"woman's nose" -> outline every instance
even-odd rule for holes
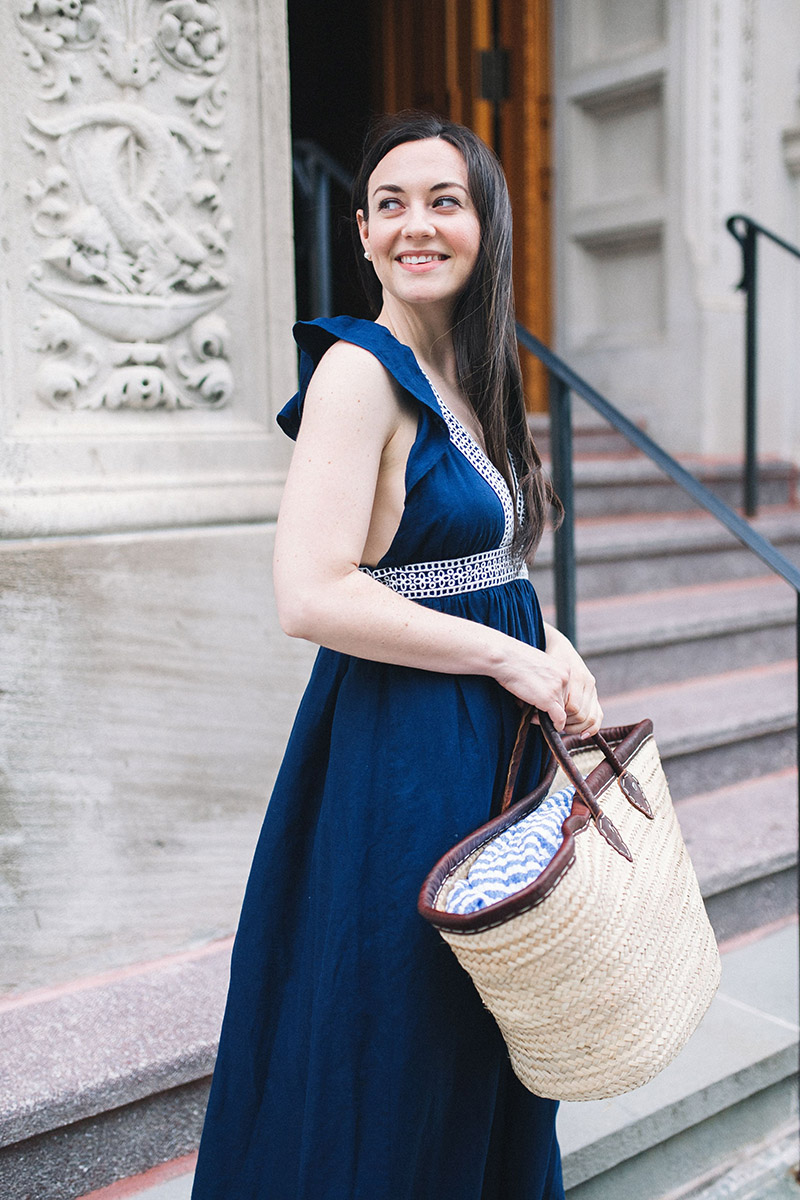
[[[412,205],[408,209],[403,229],[403,233],[408,237],[431,236],[435,233],[429,214],[425,206]]]

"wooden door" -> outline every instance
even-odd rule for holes
[[[382,111],[393,112],[406,108],[429,109],[469,126],[496,150],[506,170],[514,213],[515,289],[519,320],[547,343],[551,336],[550,99],[549,0],[385,0],[379,11],[380,77],[376,99]],[[546,378],[539,364],[523,351],[527,400],[532,410],[547,408]]]

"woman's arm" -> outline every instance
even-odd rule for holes
[[[570,673],[566,660],[536,649],[491,628],[414,604],[358,570],[369,532],[380,467],[406,416],[386,371],[370,353],[345,343],[336,343],[325,356],[313,376],[305,401],[303,419],[283,498],[276,539],[274,573],[279,618],[285,631],[341,652],[371,660],[454,674],[478,674],[492,677],[516,696],[547,711],[558,728],[564,728]]]

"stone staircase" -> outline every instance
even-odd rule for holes
[[[612,431],[580,416],[575,431],[579,644],[598,681],[609,725],[651,717],[682,827],[723,954],[723,982],[711,1010],[679,1058],[650,1085],[612,1101],[562,1105],[558,1121],[569,1200],[676,1200],[680,1197],[744,1200],[800,1194],[789,1168],[797,1165],[797,836],[795,595],[711,518],[689,507],[685,496]],[[800,562],[800,522],[794,470],[772,462],[762,470],[762,509],[754,524],[794,562]],[[685,465],[734,507],[740,501],[739,467],[695,458]],[[542,543],[532,575],[544,605],[552,604],[552,543]]]
[[[797,1162],[797,923],[794,594],[710,518],[687,507],[683,496],[605,427],[581,416],[576,421],[576,452],[579,643],[598,679],[608,724],[652,717],[679,816],[723,952],[723,984],[704,1022],[678,1059],[650,1085],[612,1101],[562,1105],[558,1122],[570,1200],[800,1200],[800,1188],[788,1172]],[[128,1175],[127,1194],[160,1200],[185,1200],[191,1188],[191,1152],[197,1142],[227,978],[228,942],[134,969],[113,972],[90,990],[25,997],[2,1016],[19,1057],[24,1089],[0,1096],[0,1193],[4,1200],[73,1200]],[[800,564],[800,519],[794,470],[770,463],[763,510],[755,525]],[[729,464],[696,460],[693,469],[724,497],[736,504],[739,472]],[[544,539],[532,575],[545,607],[552,606],[552,540]],[[66,1031],[86,1049],[54,1077],[51,1051]]]

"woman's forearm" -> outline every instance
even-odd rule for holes
[[[370,660],[454,674],[477,674],[492,675],[501,670],[507,636],[497,630],[427,608],[403,597],[360,571],[349,571],[340,578],[283,595],[278,591],[279,618],[285,632],[343,653]]]
[[[402,597],[358,570],[349,570],[336,579],[312,581],[304,588],[281,586],[279,571],[277,593],[280,623],[290,636],[301,637],[340,652],[375,661],[451,674],[474,674],[492,677],[520,699],[546,709],[560,728],[566,716],[564,704],[568,675],[563,665],[542,652],[489,626],[433,610]]]

